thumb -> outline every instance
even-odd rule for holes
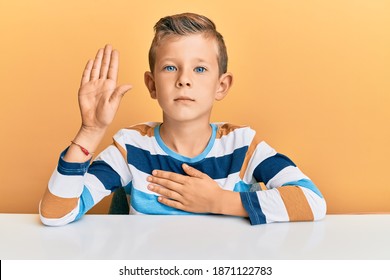
[[[208,176],[206,174],[186,164],[183,164],[182,167],[186,174],[192,177],[201,178],[205,178],[203,177]]]
[[[122,85],[117,87],[113,93],[110,98],[111,100],[120,99],[124,96],[127,91],[131,90],[133,86],[129,84],[125,84],[127,85]]]

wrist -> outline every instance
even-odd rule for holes
[[[87,148],[92,149],[90,150],[95,151],[97,147],[100,143],[106,134],[107,128],[87,127],[83,125],[82,125],[79,130],[73,141],[77,142],[81,144],[85,144]]]
[[[227,190],[222,190],[222,191],[215,205],[213,213],[218,214],[237,216],[247,217],[248,216],[247,212],[243,206],[241,199],[240,193],[238,192],[231,191]]]
[[[97,149],[105,134],[105,129],[98,129],[86,128],[82,126],[75,137],[70,140],[71,144],[67,152],[64,157],[64,160],[70,162],[84,162],[91,159],[93,155]]]
[[[77,137],[79,136],[94,139],[99,137],[103,138],[103,137],[107,130],[107,127],[96,127],[81,125],[81,126],[76,136]]]
[[[228,200],[229,196],[228,191],[227,191],[223,189],[218,189],[220,190],[216,193],[215,193],[213,201],[211,204],[211,209],[210,213],[217,214],[226,214],[227,209],[226,208],[227,198]]]

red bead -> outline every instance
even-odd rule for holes
[[[81,146],[80,147],[83,153],[87,156],[89,155],[89,154],[88,150]]]

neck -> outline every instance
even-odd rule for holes
[[[172,150],[181,155],[192,158],[197,156],[203,152],[207,145],[209,141],[212,134],[212,129],[209,122],[198,123],[188,122],[184,122],[178,123],[176,122],[164,121],[160,128],[160,135],[165,144]]]

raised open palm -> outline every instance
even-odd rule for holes
[[[133,87],[128,84],[117,86],[117,80],[119,60],[119,55],[118,51],[112,49],[111,45],[106,45],[104,49],[99,49],[94,59],[89,60],[84,70],[78,95],[80,109],[82,120],[82,127],[85,129],[105,129],[111,124],[119,107],[120,102],[123,95]]]

